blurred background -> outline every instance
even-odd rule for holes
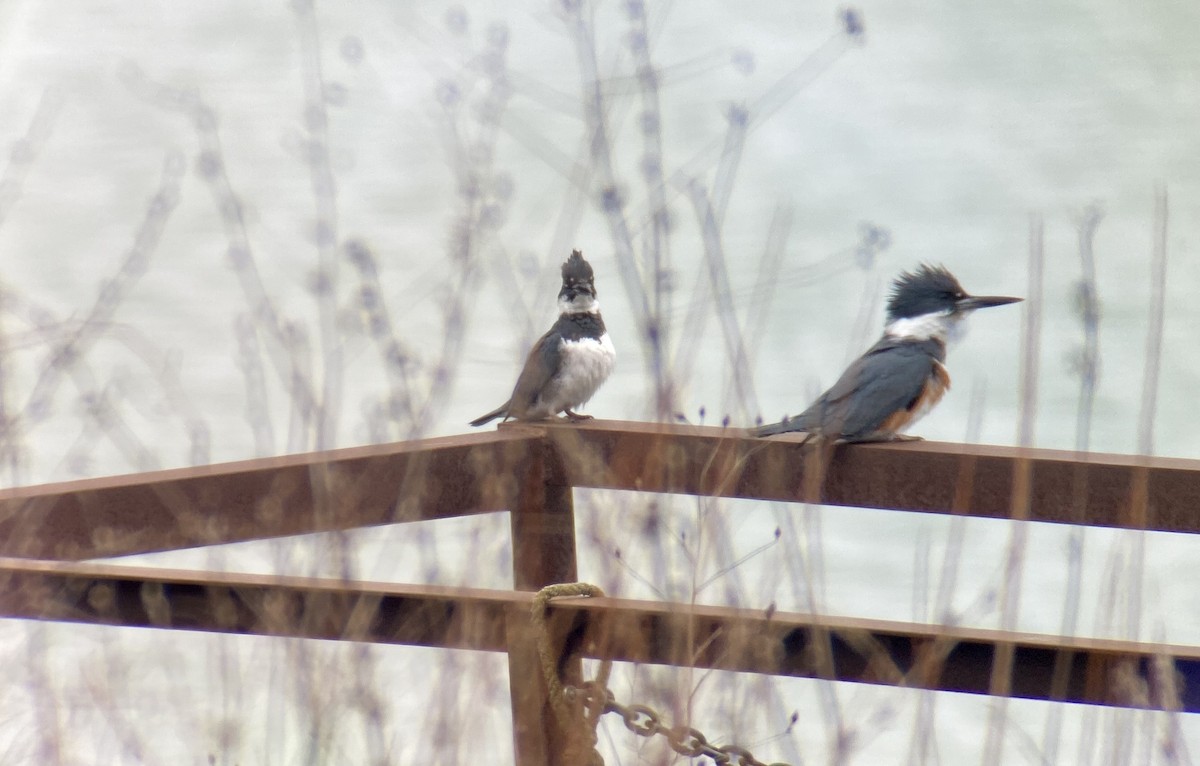
[[[507,397],[529,347],[553,322],[561,261],[576,247],[592,262],[619,368],[584,411],[600,418],[747,425],[800,410],[880,333],[889,280],[924,261],[947,265],[971,292],[1028,296],[1027,303],[981,313],[948,358],[954,389],[915,432],[932,439],[1200,458],[1196,419],[1200,204],[1198,7],[1183,3],[864,4],[575,2],[164,4],[73,2],[0,4],[0,212],[0,482],[13,486],[456,433]],[[1009,537],[1020,554],[1020,629],[1198,643],[1197,545],[1178,535],[1092,532],[870,511],[579,492],[581,575],[621,595],[996,626]],[[285,641],[8,622],[0,634],[10,670],[0,744],[7,763],[390,763],[510,758],[503,658]],[[841,763],[956,763],[981,759],[981,730],[995,720],[989,699],[801,682],[622,668],[613,682],[619,698],[688,710],[697,729],[749,745],[761,759]],[[506,519],[494,517],[138,557],[142,564],[305,574],[352,573],[371,579],[510,587]],[[1200,747],[1200,724],[1145,713],[1009,703],[1003,763],[1182,762]],[[611,763],[670,762],[617,729],[606,743]]]

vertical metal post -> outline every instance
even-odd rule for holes
[[[536,591],[547,585],[576,581],[578,576],[572,489],[566,482],[561,462],[548,439],[532,447],[540,452],[530,462],[529,472],[521,481],[516,502],[510,512],[514,584],[517,590]],[[548,703],[547,692],[537,651],[537,642],[527,609],[508,613],[506,629],[508,641],[509,678],[513,717],[515,757],[518,766],[562,765],[566,736]],[[581,674],[581,662],[577,658],[559,669],[570,676],[563,681],[575,681]]]

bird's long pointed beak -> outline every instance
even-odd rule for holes
[[[1010,304],[1023,301],[1023,298],[1002,296],[969,296],[958,301],[956,307],[958,311],[966,312],[984,308]]]

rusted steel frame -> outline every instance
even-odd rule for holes
[[[1120,670],[1142,672],[1158,658],[1174,658],[1176,671],[1191,679],[1200,678],[1200,647],[1099,639],[1071,638],[827,616],[705,606],[688,606],[620,599],[556,599],[548,612],[555,631],[569,637],[570,648],[588,657],[802,677],[815,676],[810,645],[816,623],[832,635],[834,677],[839,680],[986,694],[998,644],[1013,645],[1012,697],[1123,705],[1115,678]],[[499,651],[511,650],[509,625],[529,612],[533,594],[524,592],[174,571],[77,563],[0,559],[0,612],[3,616],[137,627],[153,627]],[[1064,694],[1053,694],[1056,655],[1066,648],[1073,653]],[[1180,710],[1200,712],[1200,695],[1194,685],[1186,691]],[[1172,707],[1171,701],[1150,697],[1151,706]]]
[[[819,499],[827,504],[1009,518],[1016,465],[1025,459],[1030,462],[1028,520],[1190,533],[1200,532],[1200,461],[1192,460],[1100,454],[930,442],[842,445],[834,449]],[[592,420],[581,424],[542,426],[562,456],[568,482],[575,487],[623,489],[787,501],[803,501],[805,461],[817,458],[817,451],[797,443],[800,435],[769,439],[747,438],[743,429]],[[1131,513],[1135,496],[1145,496]]]
[[[573,491],[565,482],[559,455],[542,439],[529,447],[531,453],[525,472],[518,478],[519,489],[510,513],[514,587],[519,591],[536,591],[550,584],[573,582],[578,579]],[[551,706],[538,650],[538,635],[531,622],[529,609],[512,609],[506,611],[506,629],[511,703],[513,718],[515,762],[520,765],[584,766],[577,758],[587,751],[570,740],[581,733],[576,727],[565,729]],[[564,683],[578,685],[582,682],[582,664],[579,655],[565,650],[566,635],[557,630],[550,638],[559,677]]]
[[[517,497],[519,481],[541,438],[535,431],[508,430],[451,437],[64,483],[0,491],[0,555],[48,559],[96,558],[409,521],[441,518],[508,509]]]

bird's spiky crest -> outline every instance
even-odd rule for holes
[[[571,255],[562,265],[562,277],[564,284],[588,283],[594,280],[594,273],[592,267],[584,258],[580,250],[574,250]]]
[[[952,309],[957,300],[967,295],[957,279],[943,266],[927,264],[922,264],[913,272],[904,272],[893,282],[887,309],[889,323],[897,319],[914,317]]]

